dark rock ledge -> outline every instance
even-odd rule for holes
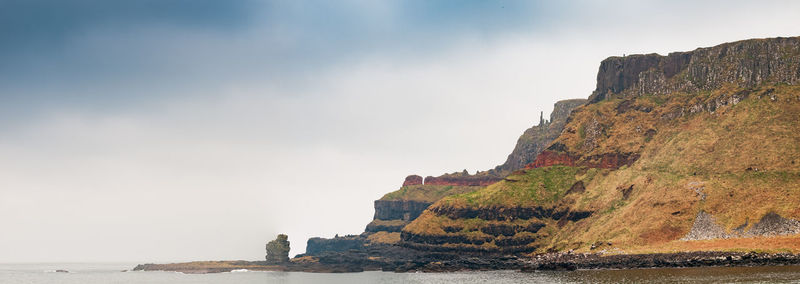
[[[479,256],[466,254],[424,252],[387,245],[379,250],[357,251],[326,254],[311,260],[294,260],[289,263],[278,265],[270,265],[263,261],[226,261],[161,264],[143,264],[135,267],[133,271],[174,271],[186,273],[211,273],[228,272],[238,269],[246,269],[254,271],[295,271],[333,273],[343,272],[380,271],[409,272],[435,272],[501,270],[515,270],[526,272],[541,270],[612,269],[665,268],[724,266],[757,266],[800,265],[800,255],[787,253],[725,252],[692,252],[645,254],[621,254],[617,255],[554,253],[538,255],[533,257],[510,255]]]

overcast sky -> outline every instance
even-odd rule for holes
[[[109,261],[151,262],[228,259],[264,259],[264,244],[278,233],[288,233],[294,254],[303,253],[307,237],[360,233],[373,216],[373,200],[399,188],[406,174],[434,175],[461,170],[485,170],[502,163],[521,133],[537,122],[541,110],[547,115],[557,100],[590,96],[601,59],[624,54],[681,51],[747,38],[800,35],[800,2],[794,1],[444,1],[263,1],[157,0],[123,1],[93,0],[0,0],[0,215],[0,262]]]

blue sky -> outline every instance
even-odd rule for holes
[[[445,172],[485,170],[503,162],[519,135],[560,99],[588,97],[594,87],[597,68],[604,57],[624,54],[681,51],[749,38],[800,35],[800,4],[792,1],[224,1],[192,0],[89,1],[0,0],[0,157],[0,261],[169,261],[207,259],[258,259],[263,257],[263,243],[279,232],[288,233],[295,253],[302,253],[307,237],[361,232],[372,216],[372,201],[399,187],[407,174],[438,175]]]

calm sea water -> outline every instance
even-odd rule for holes
[[[800,266],[760,267],[664,269],[608,270],[586,271],[525,273],[504,271],[441,273],[405,273],[371,272],[336,274],[321,273],[279,272],[240,272],[209,274],[185,274],[170,272],[121,272],[133,267],[133,264],[0,264],[0,283],[147,283],[340,283],[505,283],[687,283],[800,283]],[[71,271],[67,273],[54,272],[59,269]]]

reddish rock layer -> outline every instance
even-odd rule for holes
[[[575,166],[578,159],[566,153],[560,152],[548,151],[546,150],[539,154],[534,162],[527,165],[525,168],[528,169],[558,165]]]
[[[627,153],[623,154],[617,153],[608,153],[586,157],[582,159],[564,152],[558,152],[546,150],[539,155],[533,163],[527,165],[525,169],[530,169],[557,165],[574,166],[583,166],[591,168],[599,168],[616,169],[624,165],[628,165],[629,166],[638,159],[639,155],[635,153]]]
[[[410,175],[406,177],[404,182],[402,186],[421,185],[423,184],[423,179],[421,176],[417,175]]]

